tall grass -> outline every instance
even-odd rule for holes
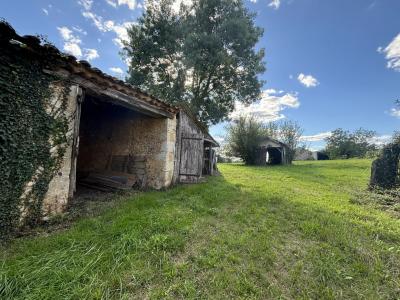
[[[209,178],[207,183],[177,187],[165,192],[148,192],[120,201],[97,217],[87,217],[76,222],[70,229],[43,236],[22,238],[1,249],[0,260],[0,297],[7,299],[151,299],[202,298],[220,299],[243,298],[323,299],[346,298],[369,299],[400,299],[400,221],[372,206],[350,203],[354,192],[367,186],[370,160],[352,160],[347,161],[305,162],[283,167],[250,167],[239,165],[221,165],[222,177]]]

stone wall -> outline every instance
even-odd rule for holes
[[[72,164],[72,142],[74,130],[77,125],[75,117],[77,109],[77,97],[80,89],[76,84],[71,87],[70,95],[68,97],[68,106],[65,113],[70,121],[67,135],[69,143],[68,143],[60,169],[56,173],[54,177],[50,182],[48,189],[43,202],[43,211],[45,215],[57,214],[62,212],[65,208],[68,202],[70,187],[70,176]],[[56,147],[51,149],[52,154],[57,152]],[[54,95],[55,101],[58,97],[58,95]]]
[[[147,117],[134,120],[131,129],[133,131],[130,151],[131,155],[134,155],[146,157],[147,186],[157,189],[169,186],[171,184],[174,170],[174,162],[176,135],[176,119],[170,119],[166,118],[158,119]]]
[[[96,103],[89,99],[84,102],[82,110],[80,146],[78,161],[78,173],[83,174],[92,172],[119,171],[113,169],[114,163],[124,165],[120,171],[128,173],[135,176],[139,187],[149,187],[158,189],[171,185],[174,166],[175,143],[176,137],[176,119],[160,118],[155,118],[144,115],[125,108],[107,103]]]

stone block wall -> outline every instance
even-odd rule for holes
[[[135,176],[139,187],[149,187],[159,189],[170,185],[174,168],[174,161],[176,134],[176,119],[160,118],[155,118],[118,106],[102,103],[91,104],[89,99],[83,104],[81,122],[81,128],[80,147],[78,159],[78,173],[82,174],[91,172],[114,171],[112,165],[120,160],[123,166],[121,172],[126,172]]]
[[[72,140],[74,131],[77,124],[75,119],[77,107],[77,98],[80,88],[76,85],[72,85],[68,99],[68,105],[65,113],[68,119],[70,120],[67,134],[68,138],[68,143],[60,169],[58,171],[50,182],[48,189],[43,202],[43,211],[45,215],[57,214],[63,212],[69,200],[70,178],[72,163]],[[51,151],[56,154],[57,149],[54,147]],[[57,99],[58,95],[54,95],[54,99]]]
[[[146,157],[147,186],[157,189],[169,186],[172,182],[174,167],[175,148],[176,138],[176,119],[160,118],[141,118],[134,121],[134,124],[131,128],[134,133],[132,134],[133,138],[131,144],[130,153],[136,155]]]

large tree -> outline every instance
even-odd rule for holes
[[[174,9],[172,0],[148,0],[146,8],[137,23],[128,30],[129,42],[125,44],[123,52],[130,64],[127,81],[173,104],[184,102],[188,104],[200,120],[207,124],[215,124],[228,118],[230,112],[234,110],[235,101],[250,103],[259,99],[263,82],[257,76],[265,70],[263,59],[264,49],[256,50],[254,49],[264,30],[254,25],[255,14],[249,12],[245,7],[242,0],[194,0],[190,6],[181,5],[179,12]]]

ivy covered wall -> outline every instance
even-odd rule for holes
[[[0,240],[16,231],[19,227],[34,225],[41,217],[43,200],[48,189],[48,185],[60,167],[68,142],[67,135],[69,119],[64,113],[67,105],[69,90],[69,84],[58,80],[55,76],[43,73],[43,69],[52,63],[45,54],[28,50],[24,45],[17,42],[13,43],[0,41],[0,177]],[[53,99],[57,88],[57,98]]]

